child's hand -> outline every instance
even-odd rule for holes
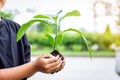
[[[56,72],[60,71],[64,68],[65,64],[65,60],[62,60],[62,64],[61,65],[56,71]]]
[[[65,64],[66,63],[62,60],[60,60],[62,59],[58,56],[55,57],[50,54],[45,54],[43,55],[42,55],[35,60],[35,64],[36,70],[44,73],[52,73],[60,71],[64,66]]]

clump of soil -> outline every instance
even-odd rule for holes
[[[63,55],[58,52],[60,51],[54,50],[49,54],[53,54],[51,55],[55,56],[59,55],[60,56],[62,60],[64,60],[64,56]]]

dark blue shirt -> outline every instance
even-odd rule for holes
[[[20,25],[15,22],[12,21],[7,19],[2,19],[0,22],[0,69],[13,67],[21,65],[26,63],[30,61],[30,46],[26,36],[25,34],[20,41],[16,42],[16,36],[17,32],[20,27]],[[27,79],[22,79],[25,80]]]

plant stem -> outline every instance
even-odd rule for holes
[[[56,28],[55,33],[55,38],[54,49],[55,51],[57,48],[56,44],[56,40],[58,33],[58,25],[56,23],[56,27],[55,30]]]
[[[54,46],[54,50],[57,50],[57,45],[56,41],[58,34],[60,30],[60,24],[58,20],[56,20],[55,23],[56,24],[55,31],[55,41]]]
[[[55,36],[55,41],[54,46],[54,50],[56,50],[56,34]]]

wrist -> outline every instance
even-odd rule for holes
[[[33,70],[36,72],[38,72],[37,62],[35,61],[32,62]]]

